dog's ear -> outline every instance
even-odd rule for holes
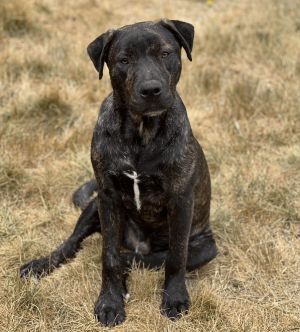
[[[185,50],[188,58],[191,62],[192,60],[192,56],[191,54],[193,45],[194,33],[194,26],[189,23],[181,21],[175,20],[162,19],[161,21],[160,21],[163,26],[172,32],[180,44]]]
[[[115,30],[108,30],[108,31],[104,33],[98,37],[92,42],[88,45],[87,50],[87,52],[94,65],[96,69],[99,73],[99,79],[101,79],[103,75],[103,69],[105,60],[106,62],[106,57],[109,47],[114,35]]]

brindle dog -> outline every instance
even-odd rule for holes
[[[97,38],[88,46],[88,53],[102,79],[104,61],[108,65],[113,91],[102,103],[99,117],[94,130],[91,149],[91,158],[96,179],[87,183],[77,190],[73,197],[74,202],[83,209],[72,235],[60,246],[47,257],[32,261],[21,268],[21,276],[32,275],[40,277],[49,273],[75,255],[83,239],[97,231],[102,233],[102,288],[95,306],[95,314],[102,324],[111,326],[125,321],[124,301],[127,297],[126,277],[133,261],[150,268],[159,268],[165,264],[165,279],[162,296],[161,312],[170,318],[175,319],[186,313],[189,307],[189,297],[185,283],[185,273],[200,267],[214,258],[217,252],[209,222],[211,192],[209,171],[202,149],[193,135],[185,107],[176,89],[181,72],[181,48],[184,48],[190,61],[193,43],[194,29],[191,24],[174,20],[162,20],[154,22],[143,22],[108,31]],[[97,198],[92,198],[93,191],[97,192]]]

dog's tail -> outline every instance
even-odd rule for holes
[[[73,193],[72,197],[72,201],[75,206],[80,208],[82,211],[87,206],[93,197],[93,193],[97,193],[98,189],[98,187],[97,183],[95,179],[92,179],[81,186]]]

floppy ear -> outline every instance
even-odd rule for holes
[[[101,79],[103,75],[103,70],[104,62],[106,61],[106,57],[109,47],[110,44],[113,38],[114,32],[114,30],[108,30],[108,31],[98,37],[92,42],[88,45],[87,50],[87,52],[94,65],[96,69],[99,73],[99,79]]]
[[[160,21],[162,25],[173,33],[175,37],[183,48],[185,49],[187,56],[190,61],[192,61],[192,57],[191,54],[193,45],[194,33],[194,26],[186,22],[176,20],[172,20],[164,19]]]

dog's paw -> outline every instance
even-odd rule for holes
[[[95,315],[98,320],[102,324],[105,326],[109,326],[110,327],[121,324],[125,320],[126,314],[125,316],[124,304],[122,298],[118,299],[112,298],[112,294],[104,294],[99,297],[99,298],[95,306]]]
[[[39,279],[47,275],[52,271],[51,266],[49,259],[49,257],[44,257],[39,259],[33,260],[21,266],[20,271],[20,277],[23,278],[27,278],[31,276],[35,278]]]
[[[189,313],[188,312],[190,302],[188,293],[184,284],[182,287],[175,289],[177,290],[168,289],[164,290],[162,302],[161,307],[161,313],[166,316],[170,319],[172,320],[176,320],[178,319],[185,314]]]

